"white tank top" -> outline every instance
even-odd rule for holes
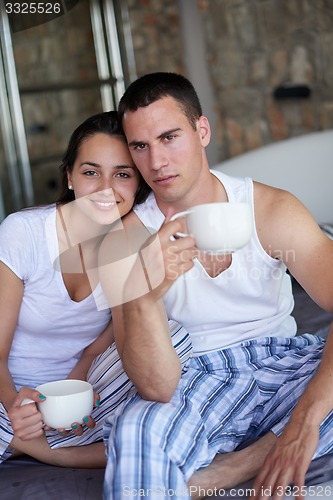
[[[285,263],[269,256],[261,246],[255,228],[250,243],[233,254],[230,267],[214,278],[210,277],[200,262],[196,258],[192,269],[177,279],[164,297],[164,301],[168,317],[182,324],[190,332],[195,356],[211,351],[219,350],[250,339],[267,336],[290,337],[296,335],[296,322],[290,314],[294,306],[290,277],[286,272]],[[254,229],[253,184],[251,178],[231,177],[218,171],[210,171],[222,182],[230,202],[249,202],[252,207]],[[157,232],[164,220],[164,216],[158,207],[152,192],[144,203],[136,206],[134,210],[140,220],[152,232]]]

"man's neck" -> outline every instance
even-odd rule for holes
[[[220,202],[227,202],[228,199],[226,191],[220,180],[213,174],[209,171],[207,177],[202,181],[198,181],[196,189],[191,191],[187,196],[177,200],[166,200],[160,199],[155,195],[156,202],[159,208],[164,215],[172,211],[172,214],[185,210],[193,206],[207,203]]]

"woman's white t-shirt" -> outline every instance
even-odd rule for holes
[[[28,209],[9,215],[0,226],[0,260],[14,272],[24,283],[24,293],[8,363],[17,389],[24,385],[33,387],[44,382],[65,378],[76,363],[85,347],[94,341],[107,325],[111,317],[110,309],[98,307],[97,304],[106,301],[100,285],[85,299],[79,302],[73,301],[69,296],[58,265],[59,252],[56,230],[56,209],[54,204],[50,206]]]

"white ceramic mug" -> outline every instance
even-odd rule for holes
[[[72,423],[77,422],[81,423],[83,417],[91,415],[93,409],[94,397],[92,385],[86,381],[66,379],[47,383],[39,385],[36,389],[47,398],[44,401],[37,404],[38,409],[42,415],[45,424],[55,429],[61,428],[70,429]]]
[[[199,250],[209,253],[216,254],[225,254],[232,253],[246,245],[250,239],[253,230],[252,213],[250,205],[246,203],[230,202],[219,202],[217,203],[210,203],[194,206],[187,210],[173,215],[170,220],[172,221],[182,217],[186,217],[186,224],[189,234],[194,238],[196,246]],[[182,233],[177,233],[177,236],[185,237],[189,235]]]

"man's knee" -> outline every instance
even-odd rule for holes
[[[155,416],[158,412],[156,406],[160,404],[142,400],[138,397],[136,397],[123,407],[120,412],[115,412],[115,414],[107,419],[109,428],[112,428],[112,432],[117,435],[130,436],[134,432],[137,436],[137,429],[140,429],[140,433],[147,433],[154,432],[155,422]]]

